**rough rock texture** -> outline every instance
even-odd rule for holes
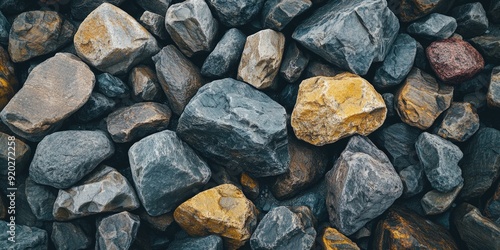
[[[362,78],[351,73],[343,73],[332,77],[315,77],[304,80],[300,85],[297,101],[291,117],[291,124],[297,138],[317,146],[333,143],[343,138],[355,134],[368,135],[380,127],[385,120],[387,111],[383,98],[373,87],[369,82]]]
[[[387,151],[390,161],[398,172],[411,165],[418,164],[418,158],[416,154],[415,146],[414,146],[417,139],[421,132],[418,128],[412,127],[404,123],[396,123],[382,129],[375,134],[375,142]]]
[[[51,239],[56,249],[65,250],[74,250],[87,249],[91,247],[93,243],[93,238],[89,236],[88,227],[84,227],[80,224],[84,223],[72,222],[54,222],[52,225]]]
[[[7,238],[11,236],[6,232],[11,229],[6,221],[0,221],[0,230],[5,233],[0,234],[0,249],[19,250],[24,250],[28,249],[37,250],[44,250],[48,248],[48,235],[46,231],[35,227],[30,227],[19,224],[15,226],[15,243],[9,242]]]
[[[247,23],[258,15],[265,1],[263,0],[209,0],[207,1],[214,10],[219,20],[226,26],[231,27],[235,27],[243,25]]]
[[[397,117],[398,117],[396,111],[394,103],[394,94],[390,93],[384,93],[383,95],[382,93],[382,98],[383,98],[386,105],[387,111],[387,119],[393,119]]]
[[[446,139],[453,141],[459,142],[463,142],[469,139],[479,128],[479,117],[474,107],[470,103],[464,102],[453,102],[448,110],[444,112],[443,116],[443,120],[436,130],[436,134]]]
[[[57,195],[57,189],[47,186],[38,184],[34,182],[28,177],[25,183],[25,190],[26,198],[31,210],[38,220],[49,221],[53,221],[54,217],[52,213],[53,208]]]
[[[410,72],[404,84],[396,95],[396,110],[403,122],[415,127],[425,130],[431,126],[439,115],[451,105],[453,94],[453,87],[439,83],[430,75],[417,68],[413,68]]]
[[[449,209],[463,187],[463,183],[462,183],[456,187],[451,191],[446,193],[442,193],[438,191],[434,190],[428,192],[422,197],[421,204],[424,211],[426,215],[433,215],[442,213]]]
[[[259,89],[264,89],[272,86],[275,82],[275,78],[277,75],[279,70],[283,55],[285,43],[285,37],[283,34],[270,29],[265,29],[247,37],[246,41],[239,65],[238,70],[238,80],[246,82]]]
[[[240,181],[242,188],[242,190],[247,197],[253,200],[253,199],[257,198],[260,192],[260,185],[258,181],[247,174],[246,173],[242,173],[240,177]]]
[[[141,16],[139,20],[140,23],[151,33],[159,38],[163,40],[166,40],[169,36],[165,27],[165,22],[164,13],[160,15],[153,12],[147,11],[145,11]]]
[[[141,208],[138,213],[139,213],[140,219],[153,229],[164,232],[168,230],[170,226],[174,225],[175,223],[174,222],[173,213],[168,213],[157,216],[153,216],[149,215],[145,209]]]
[[[291,37],[308,49],[322,57],[331,63],[356,74],[363,75],[367,73],[372,62],[380,62],[384,59],[399,30],[399,23],[397,18],[389,9],[385,0],[355,0],[351,1],[333,1],[320,8],[316,12],[297,27]]]
[[[201,74],[205,76],[215,78],[226,77],[234,74],[235,69],[239,62],[245,45],[246,39],[246,35],[236,28],[232,28],[227,31],[217,44],[213,51],[211,52],[205,60],[201,69]]]
[[[360,248],[353,242],[347,237],[334,228],[330,227],[326,227],[321,235],[320,241],[320,245],[323,249],[328,250],[335,250],[339,249],[346,250],[359,250]]]
[[[284,108],[261,92],[242,82],[227,78],[209,83],[202,87],[186,107],[179,120],[177,131],[180,137],[204,156],[219,164],[232,169],[242,169],[254,177],[262,177],[283,174],[288,170],[289,158],[286,125],[286,113]]]
[[[97,79],[96,90],[101,93],[111,98],[124,98],[129,96],[129,89],[127,85],[119,78],[112,75],[108,73],[104,73],[99,75],[98,74]]]
[[[415,22],[408,26],[407,32],[413,35],[432,40],[445,39],[450,37],[455,31],[457,27],[457,21],[452,17],[436,13],[433,13]]]
[[[262,18],[262,22],[263,26],[269,28],[280,31],[294,18],[310,8],[312,4],[310,0],[267,0],[264,5],[261,12]]]
[[[451,4],[452,1],[448,0],[429,0],[431,1],[423,0],[402,0],[399,7],[398,12],[399,19],[403,22],[410,22],[420,18],[427,15],[432,12],[439,10],[446,6]]]
[[[89,67],[78,58],[73,55],[65,53],[58,53],[53,57],[48,59],[36,67],[32,70],[22,88],[11,100],[5,107],[0,114],[2,121],[14,132],[20,136],[32,141],[39,141],[46,135],[59,127],[63,121],[86,103],[90,95],[95,83],[95,77]]]
[[[486,14],[486,12],[480,2],[475,2],[473,3],[469,3],[455,7],[451,12],[451,16],[455,18],[458,24],[456,31],[465,38],[469,38],[481,35],[485,33],[488,28],[489,23]]]
[[[0,44],[7,45],[8,45],[9,39],[9,33],[11,28],[11,24],[10,23],[4,15],[0,12]]]
[[[403,184],[386,155],[373,144],[368,138],[360,136],[355,136],[350,139],[346,148],[335,163],[333,169],[328,172],[326,176],[328,191],[326,202],[330,218],[330,223],[342,233],[346,235],[351,235],[361,228],[369,221],[380,215],[398,198],[402,195],[403,189]]]
[[[115,249],[129,249],[135,239],[140,225],[140,221],[139,216],[130,213],[125,211],[120,213],[108,216],[101,219],[96,222],[97,226],[96,239],[96,250]]]
[[[197,250],[201,249],[208,250],[223,250],[223,242],[222,238],[216,235],[211,235],[203,237],[187,237],[183,239],[173,241],[168,247],[167,250],[180,250],[178,249],[187,250]]]
[[[102,94],[95,92],[93,92],[90,96],[88,100],[75,114],[80,121],[87,122],[95,119],[100,118],[110,113],[116,106],[116,102],[112,99]]]
[[[485,206],[484,211],[485,216],[496,222],[496,223],[500,222],[500,183],[499,183],[493,195],[487,202]]]
[[[113,5],[108,3],[104,3],[90,13],[80,25],[74,37],[74,43],[77,54],[85,61],[100,70],[106,72],[113,74],[121,74],[126,72],[135,65],[158,52],[160,49],[154,37],[132,17],[124,11]]]
[[[500,66],[493,68],[491,75],[491,78],[487,94],[487,102],[489,106],[493,107],[500,108]]]
[[[287,47],[280,67],[279,73],[281,77],[290,83],[297,81],[307,66],[309,61],[309,54],[303,51],[298,48],[296,43],[292,41]]]
[[[13,64],[6,50],[2,47],[0,47],[0,110],[4,108],[18,90],[20,86],[16,77]]]
[[[78,20],[82,20],[86,18],[90,13],[104,3],[109,3],[114,5],[117,6],[121,4],[127,0],[72,0],[71,3],[71,13],[74,18]]]
[[[467,203],[463,203],[454,210],[452,217],[452,219],[461,238],[466,244],[469,249],[479,250],[480,249],[500,249],[500,241],[498,240],[500,237],[500,226],[492,222],[492,221],[481,215],[480,211],[475,207]]]
[[[225,246],[229,249],[236,249],[244,245],[250,238],[257,225],[257,217],[258,211],[250,200],[248,200],[236,186],[229,184],[224,184],[204,191],[178,206],[174,213],[174,217],[177,223],[189,234],[193,236],[203,236],[211,234],[215,234],[221,236],[225,242]]]
[[[157,101],[161,99],[162,95],[162,90],[155,72],[149,67],[144,65],[139,66],[135,67],[131,70],[128,80],[129,85],[131,89],[132,98],[138,102],[145,101]]]
[[[151,12],[164,16],[172,0],[135,0],[136,3],[144,9]]]
[[[400,177],[403,184],[404,189],[403,194],[404,197],[410,197],[418,194],[423,191],[425,178],[423,169],[421,165],[417,164],[418,165],[412,165],[405,168],[399,172]]]
[[[496,64],[500,63],[500,50],[498,49],[500,45],[500,26],[495,26],[491,25],[487,33],[483,35],[474,37],[468,41],[475,47],[475,48],[479,50],[486,61]]]
[[[201,187],[208,182],[211,176],[211,172],[207,164],[185,143],[179,139],[175,132],[166,130],[148,136],[137,142],[131,147],[128,154],[134,183],[140,199],[147,212],[152,216],[157,216],[172,211],[178,205],[198,192]],[[175,178],[165,178],[170,176]]]
[[[26,170],[29,165],[31,159],[32,153],[30,146],[25,143],[17,138],[14,140],[15,148],[15,154],[14,158],[15,160],[16,172],[22,173]],[[9,151],[12,152],[12,149],[9,150],[9,141],[12,146],[12,140],[8,140],[12,135],[0,132],[0,166],[5,166],[0,168],[0,176],[7,176],[8,174],[9,156],[12,160],[13,156],[11,152],[9,155]]]

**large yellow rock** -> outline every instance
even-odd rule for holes
[[[13,96],[18,89],[19,88],[17,80],[14,73],[14,68],[13,64],[10,59],[8,53],[0,46],[0,110],[2,110]]]
[[[315,77],[304,80],[300,85],[296,104],[292,113],[291,124],[297,138],[318,146],[336,142],[340,139],[354,134],[367,135],[379,128],[385,120],[387,112],[386,106],[382,97],[369,82],[357,75],[350,73],[342,73],[332,77]]]
[[[335,250],[339,249],[348,250],[359,250],[360,248],[353,242],[347,237],[334,228],[328,227],[323,231],[323,233],[320,239],[320,244],[323,250]]]
[[[180,205],[174,212],[174,219],[187,233],[193,236],[203,236],[212,234],[216,234],[220,236],[224,239],[226,247],[230,249],[236,249],[244,245],[250,238],[257,225],[257,219],[258,211],[252,202],[245,197],[242,191],[232,184],[225,184],[203,191]]]

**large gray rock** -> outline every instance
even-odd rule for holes
[[[96,238],[96,243],[95,250],[121,249],[129,249],[134,241],[136,237],[140,224],[140,219],[138,215],[135,215],[125,211],[120,213],[115,214],[105,217],[101,219],[96,222],[97,227]]]
[[[245,45],[246,37],[241,31],[235,28],[231,28],[233,29],[228,30],[217,44],[214,50],[209,54],[204,63],[201,69],[201,74],[205,76],[215,78],[226,77],[235,74],[232,74],[239,62]]]
[[[48,235],[46,231],[35,227],[30,227],[22,225],[9,226],[6,221],[0,221],[0,229],[3,233],[0,236],[0,249],[19,250],[24,250],[28,249],[33,250],[46,250],[48,247]],[[13,229],[15,236],[14,238],[15,242],[9,241],[10,233],[8,232]]]
[[[489,23],[487,17],[485,10],[480,2],[475,2],[473,3],[469,3],[462,5],[456,7],[452,9],[451,14],[456,20],[458,25],[456,31],[465,38],[473,37],[484,34],[488,28]]]
[[[387,151],[390,160],[394,167],[398,172],[411,165],[418,164],[419,160],[415,148],[415,143],[421,132],[418,128],[412,127],[404,123],[397,123],[384,128],[376,133],[375,138],[375,142]]]
[[[197,250],[201,249],[208,250],[223,250],[223,241],[221,237],[217,235],[208,235],[210,236],[198,237],[196,238],[192,237],[188,237],[178,240],[173,241],[166,250]]]
[[[399,28],[399,22],[397,18],[389,9],[385,0],[354,0],[352,1],[331,1],[317,10],[312,16],[307,19],[296,28],[292,36],[296,40],[308,49],[322,57],[331,63],[350,71],[359,75],[365,75],[373,62],[378,62],[383,61],[397,35]]]
[[[408,33],[428,39],[432,40],[443,39],[449,38],[455,31],[457,27],[457,22],[453,17],[447,16],[437,13],[432,13],[426,17],[419,20],[409,25],[407,29]]]
[[[342,233],[348,236],[351,235],[361,228],[369,221],[380,215],[398,198],[403,194],[403,186],[400,179],[386,155],[373,144],[368,138],[360,136],[353,136],[349,141],[347,146],[333,166],[333,169],[328,172],[326,176],[328,192],[326,202],[330,218],[330,223]]]
[[[53,221],[54,217],[52,213],[53,208],[57,195],[58,190],[52,187],[38,184],[33,181],[29,177],[26,179],[25,190],[27,201],[33,213],[38,220]]]
[[[267,0],[262,9],[262,22],[263,26],[269,28],[281,31],[292,19],[301,14],[305,11],[310,8],[312,4],[310,0]]]
[[[177,130],[180,137],[204,156],[221,165],[231,168],[241,168],[254,177],[262,177],[283,174],[288,170],[289,158],[286,125],[286,112],[284,108],[264,94],[245,83],[228,78],[209,83],[202,87],[187,106],[179,119]]]
[[[245,24],[256,17],[259,13],[265,0],[209,0],[207,1],[214,10],[218,18],[225,26],[232,27],[240,26]]]
[[[83,222],[78,221],[73,221],[69,222],[53,222],[52,227],[51,239],[56,249],[61,250],[74,250],[87,249],[91,247],[93,243],[93,237],[90,237],[89,233],[90,225]]]

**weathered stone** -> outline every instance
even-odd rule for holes
[[[201,187],[207,183],[210,178],[211,174],[209,167],[189,146],[178,138],[175,132],[166,130],[146,137],[134,144],[129,151],[129,159],[133,178],[138,195],[147,212],[152,216],[157,216],[172,211],[177,206],[193,195],[197,193]]]
[[[309,208],[304,206],[291,208],[288,207],[280,206],[269,211],[262,219],[255,230],[250,240],[250,246],[256,250],[289,249],[312,249],[315,240],[316,234],[314,227],[314,217]]]
[[[479,117],[472,105],[472,104],[465,102],[453,102],[448,110],[444,112],[443,116],[444,116],[443,120],[440,125],[436,129],[436,134],[446,139],[457,142],[463,142],[469,139],[479,128]]]
[[[263,177],[284,174],[288,169],[289,159],[285,109],[261,92],[242,82],[227,78],[209,83],[202,87],[187,106],[180,117],[177,132],[180,137],[204,156],[221,165],[235,169],[240,168],[254,177]]]
[[[112,74],[120,74],[128,72],[130,68],[157,53],[160,49],[154,37],[132,17],[124,11],[113,5],[108,3],[104,3],[90,13],[80,25],[74,37],[74,44],[78,56],[88,63],[100,70]]]
[[[423,0],[402,0],[399,4],[397,10],[395,11],[402,22],[410,22],[420,18],[429,14],[443,9],[452,4],[453,2],[449,0],[433,0],[429,1]]]
[[[407,32],[413,35],[417,36],[431,40],[445,39],[450,37],[455,31],[457,27],[457,21],[452,17],[436,13],[433,13],[421,19],[420,19],[408,26]]]
[[[128,80],[129,85],[131,89],[132,97],[135,100],[139,102],[146,101],[159,101],[162,96],[162,90],[155,72],[149,67],[144,65],[139,66],[135,67],[131,70]]]
[[[500,226],[483,216],[481,214],[477,208],[467,203],[463,203],[454,210],[452,219],[461,238],[466,244],[468,248],[472,250],[489,249],[500,249],[500,241],[498,240],[500,237]]]
[[[57,195],[57,189],[49,186],[40,185],[34,182],[28,177],[26,180],[26,184],[25,190],[27,201],[33,213],[38,220],[53,221],[54,217],[52,213],[53,208]]]
[[[450,208],[453,202],[463,187],[463,183],[461,183],[450,192],[444,193],[434,190],[428,192],[422,197],[421,202],[422,207],[424,210],[426,215],[433,215],[440,214],[444,212]]]
[[[312,57],[306,68],[303,74],[304,79],[305,79],[318,76],[322,76],[331,77],[343,72],[346,72],[336,67],[319,60],[314,60]]]
[[[20,86],[15,75],[14,68],[15,70],[13,63],[12,63],[8,54],[3,47],[0,47],[0,110],[4,108],[18,90]]]
[[[360,250],[360,248],[346,236],[342,234],[334,228],[330,227],[326,227],[321,235],[320,242],[321,247],[326,250],[335,250],[339,249],[346,250]]]
[[[11,27],[11,25],[5,16],[0,12],[0,44],[7,45],[8,45],[9,39],[9,34]]]
[[[410,125],[424,130],[432,126],[437,117],[451,105],[453,94],[453,87],[439,83],[430,75],[417,68],[413,68],[410,72],[404,84],[396,95],[396,110],[402,121]]]
[[[26,170],[29,165],[31,159],[32,153],[31,148],[27,144],[20,140],[16,138],[13,141],[11,135],[0,132],[0,163],[2,167],[0,169],[0,176],[7,176],[9,171],[9,166],[11,166],[12,158],[14,158],[15,171],[20,174]],[[9,158],[11,159],[9,162]],[[11,147],[14,146],[14,148]]]
[[[187,237],[183,239],[173,241],[166,250],[197,250],[201,249],[208,250],[223,250],[223,242],[222,238],[216,235],[211,235],[203,237]]]
[[[125,211],[120,213],[114,214],[103,218],[96,222],[97,226],[96,241],[96,250],[114,249],[129,249],[135,239],[140,225],[140,221],[139,216],[130,213]]]
[[[301,14],[311,7],[312,4],[310,0],[267,0],[264,5],[261,12],[262,18],[262,22],[263,26],[269,28],[280,31],[284,29],[285,27],[292,19]]]
[[[159,38],[163,40],[166,40],[169,36],[165,27],[165,23],[164,12],[162,15],[149,11],[145,11],[141,16],[139,20],[140,23],[151,33]]]
[[[456,7],[452,9],[451,14],[456,20],[458,25],[456,32],[463,36],[465,38],[469,38],[481,35],[485,33],[488,28],[489,23],[486,14],[486,12],[480,2],[475,2],[473,3],[469,3],[462,5]]]
[[[87,122],[95,119],[100,118],[110,113],[116,106],[116,102],[112,99],[102,94],[97,92],[93,92],[90,96],[88,100],[75,114],[80,121]]]
[[[397,115],[394,103],[394,94],[390,93],[384,93],[383,92],[382,97],[385,103],[387,110],[387,119],[392,119],[397,117]]]
[[[485,216],[496,222],[500,222],[500,183],[498,183],[497,187],[493,195],[487,202],[485,206],[484,211]]]
[[[254,179],[244,172],[240,177],[240,181],[244,194],[251,199],[255,199],[259,194],[260,190],[260,186],[258,181]]]
[[[201,69],[201,74],[208,77],[216,78],[221,77],[225,77],[231,75],[235,75],[234,72],[240,60],[245,44],[246,39],[246,35],[236,28],[231,28],[233,29],[228,30],[217,44],[215,48],[208,56],[205,60],[203,65]]]
[[[243,176],[245,174],[245,181],[248,187],[253,190],[257,189],[257,187],[253,185],[256,184],[257,186],[258,181],[247,174],[239,167],[233,168],[228,168],[224,166],[211,162],[210,167],[212,171],[212,175],[211,180],[219,185],[224,184],[232,184],[240,188]],[[241,175],[240,179],[238,181],[238,175]]]
[[[193,236],[203,236],[211,234],[215,234],[221,236],[225,242],[225,246],[229,249],[236,249],[244,245],[249,239],[257,225],[257,217],[258,211],[250,200],[248,200],[236,186],[229,184],[225,184],[206,190],[200,193],[178,206],[174,213],[174,217],[177,223],[189,234]]]
[[[259,14],[262,7],[265,1],[263,0],[208,0],[208,2],[214,10],[219,20],[226,26],[231,27],[235,27],[243,25],[247,23],[253,19]]]
[[[54,222],[52,225],[51,239],[56,249],[61,250],[74,250],[87,249],[91,247],[93,243],[93,240],[90,236],[88,230],[80,225],[80,223],[74,222]]]
[[[490,5],[488,9],[488,14],[491,22],[498,23],[500,23],[500,1],[498,0],[492,0],[491,2],[490,0]]]
[[[351,235],[361,228],[369,221],[380,215],[398,198],[402,195],[403,189],[403,184],[386,155],[373,144],[368,138],[360,136],[352,136],[346,148],[335,163],[333,169],[326,174],[328,192],[326,202],[330,218],[330,223],[342,233],[348,236]]]
[[[94,75],[87,65],[75,56],[67,53],[58,53],[53,57],[43,62],[33,69],[20,91],[11,100],[5,107],[0,114],[2,121],[14,132],[20,136],[32,141],[39,141],[46,135],[59,127],[63,121],[86,103],[94,86],[95,80]]]
[[[349,73],[343,73],[332,77],[315,77],[304,80],[300,85],[297,101],[291,116],[291,124],[297,138],[317,146],[333,143],[341,139],[355,134],[368,135],[380,127],[385,120],[387,111],[383,98],[373,87],[369,82],[359,76]]]
[[[178,115],[182,113],[185,107],[201,86],[203,85],[204,81],[200,74],[199,69],[191,62],[173,45],[168,45],[162,49],[159,53],[152,58],[155,63],[157,75],[162,88],[166,95],[171,108],[174,113]]]
[[[492,69],[490,81],[487,94],[487,102],[489,106],[493,107],[500,108],[500,66],[499,66]]]
[[[0,221],[0,231],[5,232],[0,235],[0,249],[19,250],[24,250],[28,249],[35,250],[44,250],[48,248],[48,236],[46,231],[35,227],[30,227],[22,225],[17,224],[11,228],[6,221]],[[15,234],[14,243],[8,240],[11,235],[7,232],[13,229]]]
[[[165,15],[169,6],[172,1],[173,0],[135,0],[136,3],[140,6],[147,11],[149,11],[157,14],[162,16],[166,16]]]
[[[37,219],[30,206],[26,194],[26,175],[17,175],[16,182],[16,186],[17,190],[15,190],[15,215],[13,214],[11,215],[15,216],[15,223],[18,225],[22,225],[26,226],[31,227],[43,228],[45,223]],[[5,196],[6,201],[8,206],[11,206],[10,201],[10,197]],[[5,186],[3,190],[7,187],[7,181],[4,181],[4,184],[1,186]],[[5,192],[6,195],[11,193]],[[11,217],[7,214],[7,218]]]
[[[457,38],[453,37],[448,39],[433,42],[426,49],[426,53],[432,68],[436,74],[442,81],[450,83],[459,83],[470,79],[484,68],[484,59],[478,51],[467,42]]]
[[[391,45],[395,39],[400,26],[397,18],[387,7],[387,2],[383,0],[355,0],[351,1],[333,1],[328,3],[317,10],[312,16],[307,19],[296,28],[292,36],[297,41],[308,49],[322,57],[331,63],[359,75],[365,75],[373,62],[378,62],[383,61]]]
[[[398,172],[411,165],[418,164],[418,159],[415,148],[415,143],[421,132],[419,129],[410,126],[404,123],[397,123],[384,128],[375,134],[375,142],[387,151],[392,164]]]
[[[75,32],[75,27],[68,21],[63,19],[63,17],[56,12],[52,11],[27,11],[17,16],[12,25],[9,37],[9,54],[14,62],[23,62],[37,56],[48,54],[57,50],[71,41],[71,39]]]
[[[53,208],[53,215],[58,221],[63,221],[105,212],[117,212],[127,210],[132,210],[137,209],[140,205],[139,201],[132,186],[123,175],[121,175],[116,169],[103,165],[92,174],[87,177],[82,183],[68,189],[63,190],[59,190],[59,192]]]
[[[82,20],[86,18],[90,13],[104,3],[109,3],[114,5],[117,6],[121,5],[125,0],[72,0],[71,3],[71,13],[74,18],[78,20]]]
[[[238,70],[238,80],[246,82],[259,89],[264,89],[272,86],[275,82],[275,77],[277,76],[283,56],[285,42],[285,38],[283,34],[269,29],[265,29],[247,37],[246,41],[239,65]]]
[[[306,68],[309,62],[309,54],[306,53],[298,48],[295,42],[292,41],[287,47],[281,64],[279,73],[281,77],[290,83],[294,82],[298,80],[302,73]]]
[[[97,82],[96,87],[97,91],[111,98],[124,98],[129,96],[129,89],[127,85],[119,78],[112,75],[108,73],[104,73],[97,76]]]
[[[110,156],[114,153],[114,148],[113,144],[102,131],[73,131],[69,130],[54,133],[45,137],[38,145],[29,169],[29,176],[37,183],[54,187],[60,189],[68,188],[72,186],[90,172],[101,162]]]
[[[421,165],[417,164],[418,165],[412,165],[405,168],[400,171],[399,174],[404,187],[403,194],[404,197],[410,197],[418,194],[423,191],[425,178],[423,169]]]
[[[170,226],[174,224],[174,222],[173,213],[166,213],[161,215],[155,216],[153,216],[149,215],[145,209],[140,209],[139,213],[140,219],[152,228],[157,230],[160,231],[165,232]]]
[[[500,64],[500,28],[497,24],[497,26],[490,25],[490,26],[486,34],[479,36],[477,36],[469,40],[469,41],[475,48],[479,50],[486,61],[496,64]]]

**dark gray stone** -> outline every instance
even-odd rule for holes
[[[53,221],[54,217],[52,213],[53,207],[57,196],[58,190],[52,187],[38,184],[34,182],[29,178],[27,178],[25,190],[27,201],[33,213],[38,220],[49,221]]]
[[[425,178],[424,172],[422,166],[418,165],[412,165],[405,168],[400,171],[399,175],[403,184],[404,189],[403,194],[404,197],[411,197],[423,191]]]
[[[330,222],[334,227],[347,236],[351,235],[360,229],[369,221],[380,215],[388,208],[392,205],[394,201],[402,195],[403,191],[403,185],[400,179],[386,155],[373,144],[367,137],[359,136],[353,136],[349,141],[347,146],[333,166],[333,169],[326,174],[327,186],[328,191],[326,201]]]
[[[26,9],[27,5],[27,1],[25,0],[4,0],[0,2],[0,9],[3,13],[10,14],[16,14],[20,13]]]
[[[331,1],[317,10],[312,16],[307,19],[296,28],[292,36],[297,41],[308,49],[322,57],[329,62],[359,75],[365,75],[373,62],[378,62],[383,61],[391,45],[396,37],[400,26],[397,18],[387,6],[386,0],[354,0],[352,1]]]
[[[294,82],[298,80],[302,73],[306,68],[309,62],[309,54],[302,51],[297,47],[296,42],[290,42],[285,51],[285,54],[281,63],[280,69],[279,73],[281,77],[290,83]]]
[[[491,197],[487,202],[485,206],[484,211],[485,216],[496,222],[496,223],[500,225],[498,222],[500,222],[500,182],[499,182],[496,188],[494,193]]]
[[[308,64],[304,72],[303,73],[303,78],[305,79],[317,76],[334,76],[340,73],[344,72],[344,71],[340,69],[329,64],[325,63],[321,61],[312,59]]]
[[[463,187],[463,183],[461,183],[450,192],[444,193],[434,190],[428,192],[422,197],[421,202],[422,207],[426,215],[433,215],[440,214],[444,212],[450,208],[453,202]]]
[[[297,98],[299,87],[300,84],[287,84],[281,91],[278,95],[277,100],[285,109],[291,113],[295,105]]]
[[[137,235],[138,230],[140,225],[140,219],[138,215],[135,215],[128,212],[123,212],[115,214],[102,218],[96,222],[97,227],[96,238],[96,250],[119,249],[129,249],[134,241]]]
[[[452,17],[444,15],[437,13],[433,13],[425,17],[414,22],[408,26],[407,31],[410,34],[418,36],[424,38],[432,40],[445,39],[450,37],[455,31],[457,27],[457,21]]]
[[[80,250],[87,249],[91,247],[93,243],[93,238],[89,236],[88,229],[81,225],[84,223],[79,223],[75,221],[70,222],[53,222],[52,227],[51,239],[56,249],[61,250]]]
[[[480,2],[476,2],[472,3],[469,3],[455,7],[450,12],[451,16],[455,18],[458,25],[456,31],[459,34],[466,38],[474,37],[480,35],[484,34],[488,28],[489,23],[486,14],[486,12]]]
[[[76,116],[80,121],[87,122],[95,119],[100,118],[108,114],[113,110],[116,105],[116,103],[113,99],[109,98],[102,94],[97,92],[93,92],[90,96],[87,102],[76,112]]]
[[[13,135],[8,134],[0,132],[0,167],[0,176],[5,176],[7,176],[9,171],[8,167],[9,165],[9,156],[12,160],[13,155],[14,156],[15,162],[15,168],[17,173],[20,174],[24,172],[28,168],[32,155],[32,151],[29,145],[18,139],[13,140],[9,140]],[[14,152],[14,154],[8,152]],[[3,180],[7,180],[7,177],[6,178]],[[14,149],[11,147],[14,146]]]
[[[72,186],[90,172],[101,162],[110,156],[114,153],[114,145],[102,131],[63,131],[56,132],[45,137],[38,145],[32,162],[30,166],[29,176],[37,183],[50,186],[61,189],[68,188]]]
[[[500,50],[498,49],[500,46],[500,26],[490,25],[488,32],[480,36],[477,36],[469,40],[472,45],[479,51],[484,58],[486,62],[496,64],[500,64]]]
[[[385,104],[387,108],[387,119],[396,118],[397,116],[397,114],[394,103],[394,95],[391,93],[385,93],[381,95],[384,100]]]
[[[229,78],[210,82],[202,87],[189,103],[179,119],[177,131],[180,137],[204,156],[221,165],[234,168],[240,167],[254,177],[261,177],[279,175],[288,171],[289,158],[286,124],[286,112],[283,107],[264,94],[245,83]]]
[[[71,14],[74,18],[78,20],[82,20],[86,17],[95,9],[105,2],[118,6],[124,2],[126,1],[124,0],[72,0],[71,3]]]
[[[500,23],[500,0],[491,0],[490,3],[490,5],[488,9],[488,14],[491,22],[498,23]]]
[[[480,211],[475,207],[467,203],[463,203],[453,211],[452,218],[453,221],[461,239],[465,242],[468,248],[472,250],[489,249],[500,249],[500,230],[500,226],[496,224],[487,218],[481,215]]]
[[[46,250],[48,247],[48,236],[46,231],[35,227],[31,227],[20,225],[14,225],[15,229],[13,228],[15,232],[15,243],[13,243],[7,239],[11,236],[8,232],[11,228],[6,221],[0,221],[0,229],[3,233],[0,236],[0,249],[19,250],[24,250],[28,249],[33,250]]]
[[[206,77],[219,78],[226,77],[231,75],[235,75],[234,73],[240,60],[246,40],[246,36],[240,30],[233,28],[228,30],[217,44],[214,50],[209,54],[204,63],[201,69],[201,74]]]
[[[487,102],[489,106],[496,108],[500,108],[500,66],[496,66],[498,67],[493,68],[491,72],[490,82],[489,83],[487,95]]]
[[[411,165],[418,164],[418,159],[415,148],[415,143],[421,132],[419,129],[408,125],[404,123],[397,123],[384,128],[375,134],[375,140],[380,146],[388,152],[388,155],[394,167],[398,172]]]
[[[216,235],[209,235],[209,236],[193,238],[195,237],[188,237],[178,240],[173,241],[166,250],[198,250],[202,249],[207,250],[223,250],[223,243],[222,238]]]
[[[169,6],[172,1],[173,0],[135,0],[136,3],[140,6],[147,11],[149,11],[157,14],[162,16],[166,16],[165,15]]]
[[[9,34],[11,27],[10,23],[9,22],[5,16],[0,11],[0,44],[7,45],[8,45],[9,38]]]
[[[131,70],[128,80],[129,85],[131,89],[132,95],[132,99],[138,102],[147,101],[159,101],[163,96],[161,88],[157,77],[155,72],[150,67],[143,65],[135,67]]]
[[[18,175],[16,182],[16,187],[17,189],[15,193],[16,198],[15,203],[15,216],[16,224],[20,225],[24,225],[30,227],[36,227],[41,228],[44,226],[44,222],[37,219],[30,206],[26,194],[26,180],[24,175]],[[6,203],[10,202],[6,200]]]
[[[152,216],[157,216],[171,211],[183,202],[198,192],[207,183],[211,176],[211,172],[207,164],[185,143],[179,139],[175,132],[166,130],[146,137],[134,144],[129,151],[129,159],[133,178],[138,195],[147,212]]]
[[[139,21],[149,32],[163,40],[165,40],[168,38],[168,34],[165,27],[165,20],[164,16],[150,11],[145,11],[141,16],[139,20]]]
[[[424,70],[427,68],[428,62],[428,61],[424,47],[417,41],[417,50],[414,62],[414,67],[416,67]]]
[[[219,20],[226,26],[231,27],[235,27],[243,25],[247,23],[258,15],[265,1],[266,0],[209,0],[207,1],[214,10]]]
[[[261,12],[262,18],[262,23],[265,28],[270,28],[279,31],[283,30],[288,23],[294,18],[310,8],[312,4],[310,0],[267,0],[264,5]]]
[[[97,91],[111,98],[121,98],[128,97],[129,93],[129,89],[127,85],[119,78],[112,75],[108,73],[104,73],[102,74],[101,74],[96,77],[97,81],[96,87]]]
[[[423,132],[418,138],[415,144],[416,151],[427,178],[433,188],[441,192],[449,192],[464,181],[462,177],[462,172],[457,163],[462,159],[463,154],[459,147],[448,141],[436,135],[425,132]]]
[[[446,139],[456,142],[463,142],[467,140],[479,129],[480,123],[479,117],[474,108],[472,104],[465,102],[453,102],[448,110],[445,111],[443,115],[443,119],[440,125],[436,129],[436,134]]]

